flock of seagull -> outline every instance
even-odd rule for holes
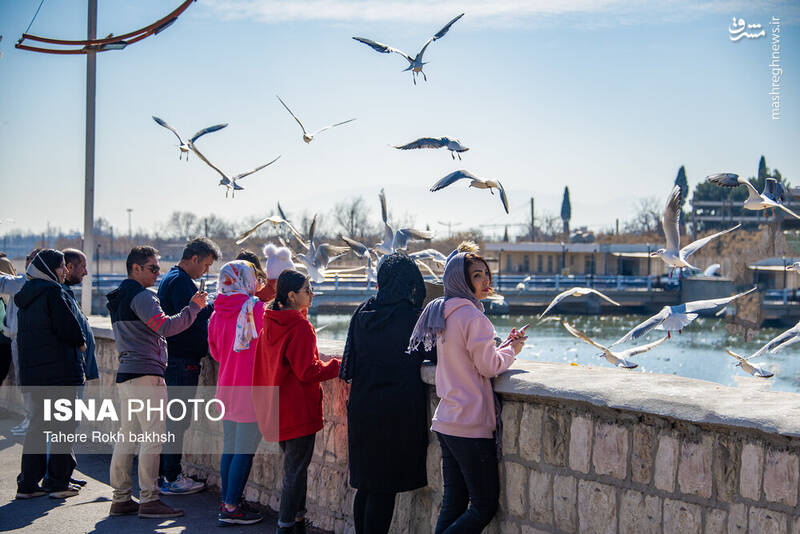
[[[385,193],[382,188],[379,195],[384,233],[381,241],[369,246],[348,236],[339,235],[345,246],[315,242],[316,214],[305,236],[292,224],[278,203],[279,216],[272,215],[261,220],[237,238],[235,243],[240,245],[265,224],[270,223],[273,227],[286,226],[289,235],[300,247],[293,255],[315,283],[322,283],[330,263],[350,252],[366,262],[364,266],[335,271],[339,273],[364,269],[368,285],[377,283],[377,270],[383,257],[399,250],[406,250],[410,240],[431,240],[432,232],[408,228],[395,229],[389,224]],[[566,321],[561,323],[569,333],[600,350],[600,356],[617,367],[631,369],[639,365],[628,358],[651,350],[665,342],[675,330],[680,333],[702,313],[722,313],[728,304],[755,291],[756,287],[729,297],[685,302],[675,306],[665,306],[656,314],[637,325],[609,346],[598,343]],[[660,258],[673,271],[678,268],[680,278],[684,269],[701,271],[688,260],[694,253],[714,239],[740,228],[740,224],[680,247],[680,231],[681,189],[676,185],[669,194],[662,218],[662,225],[666,240],[665,247],[652,252],[651,256]],[[742,207],[748,210],[782,210],[796,218],[800,217],[783,204],[788,196],[785,187],[774,178],[767,178],[763,192],[759,193],[749,181],[733,173],[721,173],[708,176],[708,181],[722,187],[731,188],[745,186],[749,194]],[[198,150],[197,142],[201,137],[228,127],[227,123],[213,125],[200,130],[188,139],[184,139],[177,130],[155,115],[154,122],[173,132],[178,139],[179,160],[193,152],[222,177],[218,185],[226,187],[226,197],[244,189],[238,181],[276,162],[281,156],[251,170],[234,175],[224,172]],[[429,45],[445,36],[450,29],[464,14],[455,17],[428,39],[414,57],[397,48],[363,37],[352,38],[381,53],[396,53],[406,58],[414,86],[420,73],[426,82],[423,57]],[[800,321],[795,326],[776,337],[747,358],[727,349],[743,370],[757,377],[768,378],[774,375],[752,361],[768,352],[773,353],[800,340]],[[509,212],[508,197],[500,181],[480,178],[465,170],[457,170],[435,182],[429,190],[435,192],[466,179],[469,188],[484,189],[494,195],[496,189],[504,211]],[[397,150],[432,149],[446,148],[454,161],[470,149],[455,138],[445,137],[422,137],[402,145],[390,145]],[[540,316],[540,321],[566,297],[594,294],[617,306],[621,305],[594,288],[573,287],[557,295]],[[439,278],[425,261],[426,259],[443,268],[447,257],[436,249],[426,249],[409,255],[438,282]],[[303,141],[308,144],[324,131],[353,122],[355,118],[331,124],[310,133],[281,97],[276,95],[280,103],[301,128]],[[623,350],[611,350],[614,346],[638,339],[654,329],[665,331],[666,335],[654,342]],[[800,273],[800,261],[786,268]],[[516,286],[518,290],[524,289],[530,275]],[[280,235],[281,244],[293,250]]]

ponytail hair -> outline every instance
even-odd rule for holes
[[[269,308],[273,310],[283,310],[288,304],[288,297],[290,292],[299,292],[310,277],[294,269],[288,269],[281,272],[276,283],[276,295],[273,301],[269,304]]]

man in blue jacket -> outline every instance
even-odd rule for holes
[[[212,304],[199,313],[192,326],[177,335],[167,336],[168,354],[168,365],[164,376],[167,386],[169,399],[180,398],[186,400],[193,395],[201,372],[201,361],[208,352],[208,321],[213,310]],[[186,244],[180,261],[162,278],[157,295],[166,314],[174,315],[186,306],[197,291],[195,281],[207,273],[212,264],[222,256],[216,244],[207,238],[196,238]],[[184,433],[188,428],[190,421],[188,417],[178,421],[167,420],[167,431],[174,433],[176,438],[174,443],[165,444],[161,457],[160,472],[161,477],[160,492],[167,495],[192,494],[203,490],[205,485],[182,474],[181,463]]]

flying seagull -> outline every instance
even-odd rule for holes
[[[310,143],[316,135],[322,132],[331,128],[351,122],[357,119],[354,118],[327,126],[309,134],[302,123],[292,111],[288,107],[279,96],[276,95],[278,99],[284,107],[287,110],[300,126],[303,132],[303,139],[306,143]]]
[[[197,156],[214,170],[221,175],[221,179],[218,185],[226,187],[226,199],[228,196],[228,192],[231,191],[231,198],[233,198],[237,190],[243,190],[244,188],[237,183],[237,180],[241,179],[262,169],[270,165],[276,161],[281,157],[280,155],[271,161],[248,171],[232,176],[226,174],[208,160],[196,147],[193,143],[190,146]]]
[[[259,221],[251,228],[236,238],[235,244],[240,245],[245,241],[264,224],[270,222],[275,228],[282,224],[286,225],[289,230],[296,238],[302,242],[302,237],[296,229],[286,220],[277,216],[269,216]]]
[[[314,241],[314,236],[316,224],[316,215],[315,215],[310,226],[308,233],[308,253],[295,254],[305,268],[313,283],[323,283],[325,272],[330,262],[344,255],[350,250],[349,247],[338,246],[325,243],[316,245]]]
[[[427,62],[423,62],[423,56],[428,45],[432,42],[444,37],[454,23],[464,16],[464,12],[454,18],[428,40],[415,57],[412,57],[401,50],[389,46],[372,40],[360,37],[354,37],[352,38],[369,46],[378,52],[383,53],[397,53],[404,57],[410,64],[404,71],[411,71],[413,82],[416,86],[416,76],[421,73],[426,82],[427,78],[422,69]]]
[[[462,145],[458,139],[453,139],[446,137],[436,138],[426,137],[424,138],[420,138],[407,144],[403,145],[394,146],[394,148],[404,150],[430,148],[434,149],[446,147],[451,153],[452,160],[457,156],[460,161],[461,157],[460,153],[468,151],[470,149]]]
[[[711,235],[695,241],[680,249],[679,217],[681,206],[681,192],[680,187],[675,185],[668,198],[662,217],[662,225],[666,239],[666,248],[662,248],[651,253],[651,257],[660,257],[665,263],[671,267],[671,274],[677,267],[680,278],[683,268],[689,268],[695,270],[701,270],[689,263],[688,258],[710,241],[715,238],[739,228],[741,224],[731,228]]]
[[[757,286],[747,291],[728,297],[704,300],[692,301],[673,306],[665,306],[655,315],[649,318],[633,328],[621,338],[615,342],[611,346],[637,339],[654,329],[667,331],[668,338],[672,330],[680,332],[697,318],[701,312],[710,312],[752,292],[757,290]]]
[[[746,358],[748,360],[760,356],[766,352],[774,353],[787,346],[795,343],[800,342],[800,321],[797,324],[777,336],[768,342],[752,355]]]
[[[395,231],[388,222],[388,215],[385,192],[382,188],[379,194],[381,206],[381,213],[384,226],[384,235],[383,240],[375,245],[374,249],[378,252],[385,255],[391,254],[397,250],[403,250],[407,249],[408,240],[430,240],[433,236],[433,232],[419,230],[411,228],[402,228]]]
[[[620,306],[620,304],[602,293],[601,292],[591,288],[579,287],[574,287],[557,295],[551,302],[545,310],[539,317],[540,319],[546,315],[549,311],[561,301],[567,297],[572,296],[582,296],[590,294],[595,294],[607,301],[616,306]]]
[[[785,195],[778,186],[784,187],[773,178],[767,178],[765,184],[764,192],[760,194],[748,180],[733,173],[721,173],[708,176],[708,181],[719,186],[731,188],[743,185],[747,188],[748,196],[743,205],[744,209],[755,211],[764,210],[765,216],[767,209],[779,208],[796,218],[800,219],[800,216],[779,202],[779,198],[785,198]]]
[[[179,141],[179,158],[180,160],[185,153],[187,162],[188,160],[188,155],[193,143],[203,135],[220,130],[228,126],[228,123],[217,124],[200,130],[193,135],[188,141],[184,141],[175,128],[156,116],[152,116],[154,121],[161,126],[173,132]]]
[[[646,352],[664,342],[668,338],[665,336],[655,342],[631,348],[623,351],[615,352],[604,346],[594,341],[585,334],[575,328],[567,322],[563,320],[562,324],[569,333],[602,351],[601,355],[610,363],[618,367],[628,369],[636,368],[639,365],[630,361],[627,358]]]
[[[746,372],[756,377],[763,378],[770,378],[775,374],[759,366],[751,363],[741,356],[726,348],[727,353],[738,361],[736,365],[742,368]]]
[[[492,195],[496,188],[499,192],[499,196],[506,213],[509,214],[508,200],[504,189],[502,185],[499,181],[491,180],[482,180],[466,170],[457,170],[444,177],[431,186],[430,191],[434,192],[444,188],[462,179],[467,179],[471,181],[468,187],[473,187],[479,189],[488,189]]]

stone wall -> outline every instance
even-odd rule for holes
[[[552,533],[718,533],[800,534],[800,395],[749,388],[731,388],[708,382],[665,375],[632,373],[610,368],[527,362],[519,362],[495,381],[495,389],[503,399],[503,456],[500,468],[501,485],[500,510],[487,531],[525,534]],[[346,411],[347,385],[335,379],[324,384],[326,424],[318,436],[309,474],[308,497],[309,517],[321,528],[337,532],[352,532],[352,505],[354,492],[348,485]],[[428,487],[399,495],[391,532],[432,533],[442,496],[439,446],[432,434],[428,451]],[[277,510],[281,485],[282,457],[277,444],[261,443],[244,497]],[[102,389],[112,395],[116,356],[107,324],[96,324]],[[185,455],[186,471],[218,487],[218,459],[215,455]],[[195,428],[186,440],[221,440],[221,428]],[[217,367],[209,358],[205,363],[201,383],[213,384]],[[320,341],[320,353],[340,354],[342,343]],[[423,380],[432,384],[435,368],[423,368]],[[437,403],[432,385],[430,389],[430,413]],[[0,395],[0,404],[9,407],[15,400]]]

